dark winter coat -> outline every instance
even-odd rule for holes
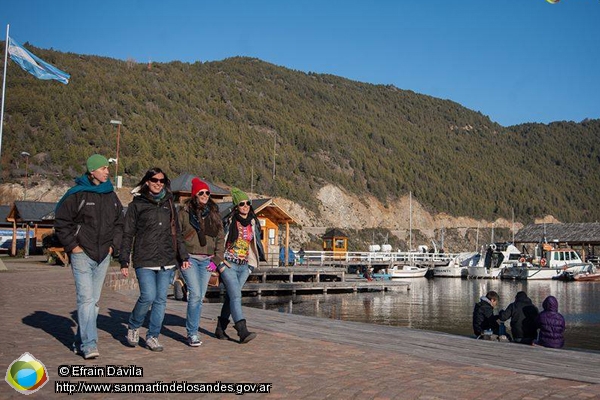
[[[146,267],[156,267],[174,265],[189,258],[183,242],[172,198],[172,194],[168,192],[163,199],[157,202],[150,197],[142,194],[135,196],[132,202],[128,206],[126,215],[121,252],[119,260],[122,267],[128,266],[133,244],[133,267],[137,268]],[[175,232],[174,240],[171,224],[174,224]]]
[[[500,321],[505,321],[510,319],[511,332],[514,340],[518,342],[528,342],[530,345],[537,335],[537,331],[536,318],[538,314],[538,309],[532,302],[525,292],[521,291],[517,293],[514,302],[510,304],[505,310],[501,310],[499,314]]]
[[[479,302],[475,304],[473,315],[473,330],[475,335],[478,336],[482,335],[484,331],[490,329],[497,335],[499,327],[497,321],[498,316],[494,315],[493,307],[487,297],[482,296]]]
[[[113,191],[106,193],[98,193],[87,191],[80,191],[72,194],[62,200],[56,211],[54,227],[59,240],[68,254],[77,246],[81,247],[88,257],[99,263],[106,258],[111,248],[113,255],[117,254],[121,244],[123,225],[123,210],[121,202]]]
[[[545,347],[556,348],[562,348],[564,345],[565,319],[558,311],[558,300],[553,296],[548,296],[542,303],[543,311],[538,316],[536,320],[537,326],[539,329],[539,334],[537,344]]]
[[[190,212],[193,212],[188,205],[187,205],[179,210],[178,220],[182,230],[182,234],[186,248],[190,254],[199,254],[211,256],[214,264],[218,265],[223,261],[224,247],[224,241],[225,235],[221,225],[219,226],[216,235],[212,235],[207,232],[204,236],[206,242],[205,246],[200,243],[199,235],[195,227],[190,222]]]

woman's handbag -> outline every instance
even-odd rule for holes
[[[209,279],[208,286],[211,287],[219,287],[220,281],[219,273],[217,272],[211,272],[211,275]]]

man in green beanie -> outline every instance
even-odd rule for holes
[[[92,359],[99,356],[97,345],[98,338],[97,329],[98,304],[105,277],[111,257],[120,247],[123,228],[123,208],[109,179],[109,162],[103,155],[95,154],[86,159],[87,172],[75,179],[76,185],[68,190],[58,203],[55,213],[55,231],[65,250],[69,255],[76,288],[78,326],[74,344],[74,351],[83,355],[84,359]]]

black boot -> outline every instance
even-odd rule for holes
[[[215,334],[216,338],[220,339],[221,340],[230,339],[230,338],[225,332],[226,329],[229,323],[229,319],[221,318],[223,317],[218,317],[217,328],[216,326]]]
[[[239,337],[240,337],[240,343],[247,343],[253,339],[257,336],[256,333],[252,332],[248,332],[246,325],[246,321],[247,320],[243,319],[235,323],[234,327],[237,332]]]

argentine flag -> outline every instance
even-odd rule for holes
[[[20,66],[24,70],[40,79],[47,80],[53,79],[65,84],[68,84],[70,75],[65,72],[42,60],[17,43],[12,38],[8,37],[8,51],[10,58]]]

